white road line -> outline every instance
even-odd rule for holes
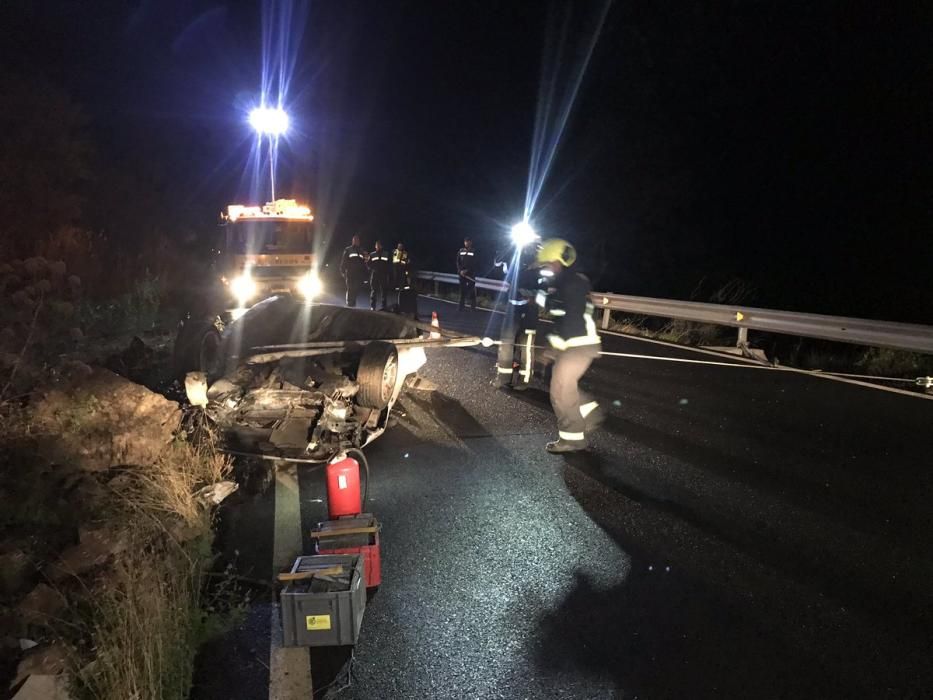
[[[273,546],[273,576],[290,566],[301,553],[302,539],[297,464],[278,465],[275,475],[275,500]],[[305,647],[283,647],[279,605],[276,601],[272,606],[271,625],[269,700],[311,700],[313,693],[310,665],[309,649]]]

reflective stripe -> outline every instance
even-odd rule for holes
[[[580,412],[582,417],[585,418],[591,413],[598,408],[598,402],[594,401],[585,404],[580,406]]]
[[[569,432],[559,431],[559,435],[560,439],[572,441],[583,441],[585,438],[585,434],[582,432],[577,433],[575,432]]]
[[[510,374],[514,371],[512,367],[505,368],[500,366],[497,366],[497,372],[501,374],[505,374],[506,373]]]
[[[525,333],[531,335],[535,335],[536,333],[536,331],[532,329],[527,329],[526,328]]]
[[[357,253],[352,253],[347,256],[350,258],[359,257],[363,257],[359,254]]]
[[[538,306],[543,307],[546,305],[546,301],[547,297],[546,293],[542,291],[536,293],[535,302]]]
[[[548,312],[551,316],[561,317],[566,315],[566,311],[561,309],[553,309]]]
[[[595,337],[587,335],[588,336],[579,336],[567,339],[568,340],[563,341],[564,347],[562,349],[585,346],[592,345],[599,345],[601,341],[597,334]]]
[[[551,346],[557,349],[562,350],[567,349],[567,342],[562,338],[554,334],[548,334],[547,338]]]
[[[534,335],[534,331],[526,331],[525,358],[525,368],[520,373],[526,383],[530,383],[531,376],[533,371],[532,364],[532,340]]]
[[[523,305],[527,305],[527,300],[509,300],[510,304],[518,306]]]

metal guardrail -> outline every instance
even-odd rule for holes
[[[612,311],[733,327],[738,329],[737,346],[741,347],[747,344],[748,329],[876,347],[884,347],[933,354],[933,326],[844,317],[707,303],[661,299],[606,293],[592,293],[591,298],[595,306],[602,309],[601,328],[608,328]],[[430,272],[420,272],[418,278],[435,281],[435,291],[439,283],[459,284],[458,276],[454,274]],[[477,288],[495,291],[508,291],[508,283],[501,281],[477,278]]]
[[[417,277],[424,280],[433,281],[435,286],[435,293],[439,293],[438,285],[442,283],[454,285],[459,285],[459,274],[434,272],[428,271],[418,271]],[[507,292],[510,286],[504,281],[478,277],[476,280],[476,288],[480,289],[499,292]]]

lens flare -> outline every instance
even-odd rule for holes
[[[519,248],[523,248],[538,239],[537,233],[526,219],[512,226],[511,233],[511,237],[514,244]]]
[[[260,134],[274,136],[282,136],[287,132],[289,125],[289,118],[287,113],[280,107],[273,108],[264,106],[255,108],[249,113],[249,124]]]

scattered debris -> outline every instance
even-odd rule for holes
[[[238,489],[238,483],[231,481],[223,481],[204,487],[196,493],[196,498],[201,502],[207,504],[218,505],[224,500]]]

